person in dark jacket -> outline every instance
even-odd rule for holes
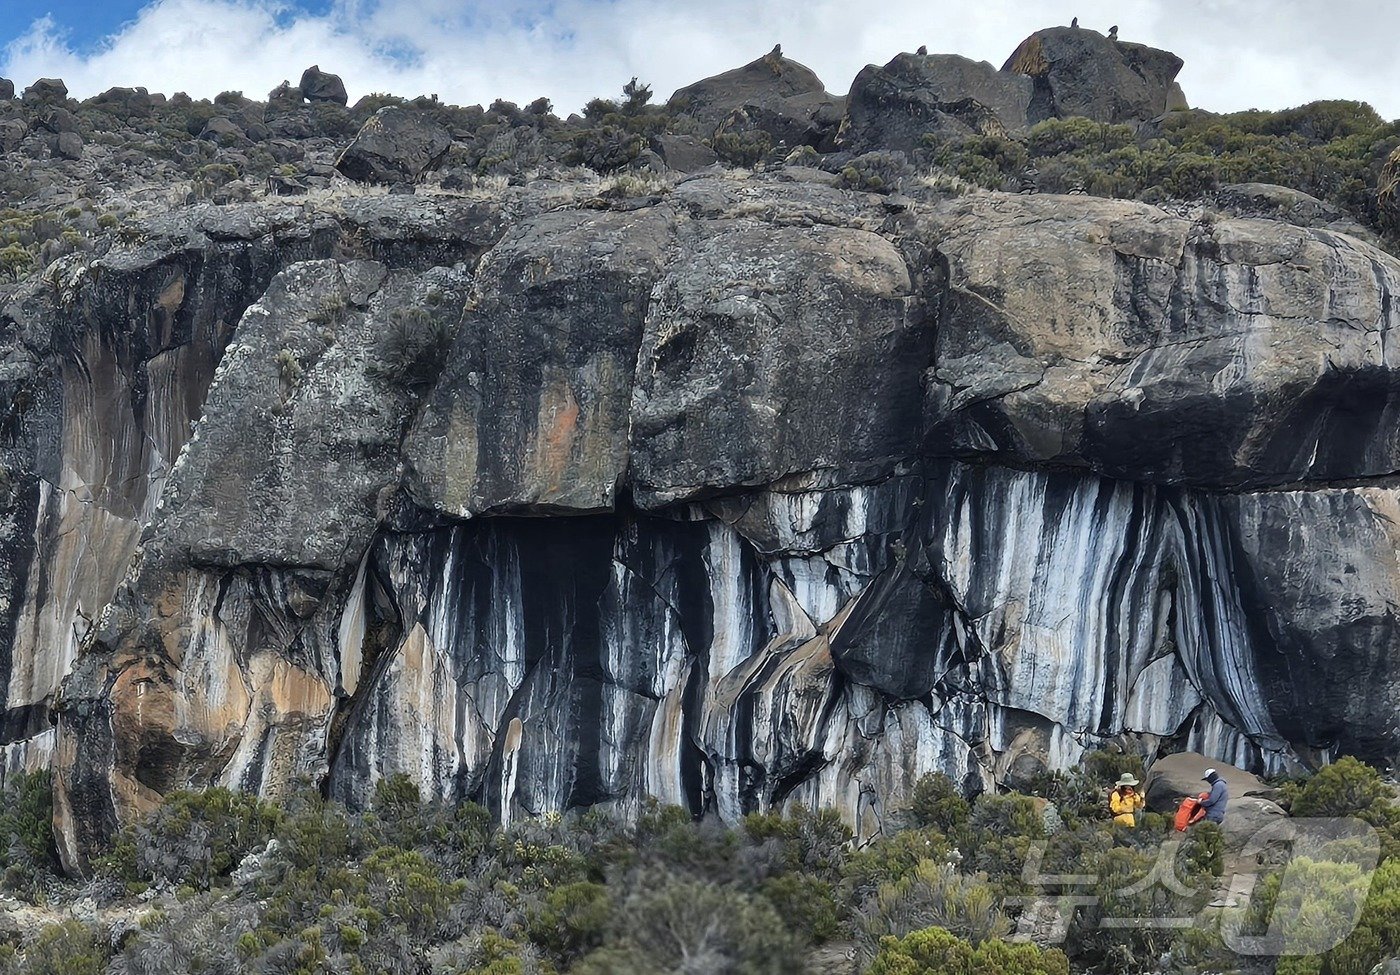
[[[1205,818],[1210,821],[1219,824],[1224,820],[1229,797],[1228,785],[1215,769],[1211,768],[1206,771],[1202,778],[1209,784],[1209,791],[1200,794],[1200,807],[1205,810]]]

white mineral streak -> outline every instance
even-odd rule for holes
[[[346,696],[353,696],[357,690],[361,676],[363,646],[366,636],[366,575],[369,562],[369,553],[362,558],[337,628],[336,647],[338,652],[336,657],[337,691]],[[439,634],[434,633],[435,644],[442,642]]]
[[[1209,496],[1170,502],[1156,490],[1088,476],[1073,477],[955,467],[945,485],[939,538],[946,574],[983,647],[996,657],[1007,678],[998,703],[1033,712],[1075,731],[1107,736],[1126,730],[1167,736],[1181,729],[1206,693],[1229,723],[1267,753],[1282,747],[1258,692],[1259,685],[1222,517]]]
[[[684,692],[690,676],[692,664],[686,663],[680,672],[675,686],[658,704],[654,712],[646,744],[643,789],[639,794],[639,799],[650,795],[665,804],[684,805],[686,798],[679,757],[685,745],[684,736]]]
[[[3,786],[6,777],[15,773],[32,773],[52,768],[54,752],[56,747],[56,729],[47,729],[31,737],[0,746],[0,786]]]
[[[1239,764],[1274,766],[1285,756],[1261,699],[1223,518],[1215,499],[1081,475],[1052,475],[950,465],[930,478],[920,503],[907,478],[853,489],[762,496],[738,522],[618,524],[611,556],[592,596],[558,580],[585,567],[549,565],[505,522],[482,522],[386,541],[390,586],[409,631],[374,665],[370,684],[353,682],[354,649],[366,629],[368,560],[359,570],[338,623],[342,691],[356,699],[337,773],[349,794],[363,797],[374,780],[397,771],[409,773],[427,795],[481,795],[508,819],[597,802],[631,815],[648,796],[670,803],[702,803],[730,822],[753,810],[799,803],[837,807],[864,837],[873,834],[921,775],[936,770],[984,787],[1030,758],[1034,767],[1071,768],[1093,745],[1120,734],[1141,735],[1150,749],[1165,738]],[[854,597],[907,547],[921,547],[953,604],[945,633],[889,650],[918,655],[956,647],[930,694],[901,702],[842,676],[827,637],[847,624]]]

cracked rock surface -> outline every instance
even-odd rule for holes
[[[492,197],[379,196],[189,208],[157,217],[99,258],[70,257],[16,290],[0,312],[0,677],[4,767],[55,767],[61,852],[74,870],[112,829],[174,788],[227,784],[277,798],[301,775],[358,804],[381,776],[404,771],[429,795],[481,801],[504,819],[596,804],[631,813],[651,796],[726,818],[792,803],[833,806],[864,836],[874,835],[922,773],[943,770],[970,787],[1072,765],[1097,744],[1127,740],[1155,755],[1188,750],[1265,773],[1351,751],[1381,762],[1398,757],[1396,624],[1399,590],[1394,258],[1333,229],[1076,197],[917,194],[901,201],[834,189],[793,169],[770,176],[703,172],[648,198],[604,200],[554,180],[503,188]]]

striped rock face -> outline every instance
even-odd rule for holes
[[[608,207],[555,188],[505,188],[499,200],[359,196],[335,206],[196,208],[153,222],[143,240],[21,288],[0,314],[0,386],[11,405],[0,429],[0,650],[5,768],[55,766],[62,854],[75,871],[110,831],[173,789],[226,784],[276,798],[307,778],[349,803],[364,802],[379,778],[403,771],[429,796],[483,802],[504,820],[595,805],[629,815],[653,798],[724,818],[797,803],[835,807],[864,836],[875,835],[923,773],[945,771],[971,790],[1075,765],[1090,747],[1127,741],[1149,753],[1189,750],[1263,773],[1349,750],[1382,761],[1400,754],[1395,618],[1400,596],[1393,300],[1400,264],[1362,243],[1331,231],[1078,198],[978,196],[900,204],[815,183],[715,174],[686,180],[658,199]]]

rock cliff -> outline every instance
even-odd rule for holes
[[[278,798],[307,778],[348,803],[362,803],[382,776],[406,772],[427,796],[481,801],[503,820],[598,804],[631,814],[651,797],[724,818],[795,803],[836,807],[862,837],[874,835],[924,772],[946,771],[971,791],[1074,765],[1089,748],[1118,743],[1154,756],[1188,750],[1264,773],[1351,752],[1384,764],[1400,758],[1400,568],[1398,263],[1340,213],[1301,192],[1241,183],[1214,205],[978,191],[903,174],[899,193],[863,193],[859,152],[918,147],[932,134],[1005,138],[1044,117],[1146,122],[1166,106],[1179,60],[1087,31],[1058,29],[1032,36],[1002,70],[949,56],[905,55],[863,72],[844,101],[780,51],[677,93],[671,107],[718,146],[758,132],[784,154],[758,168],[610,178],[571,169],[481,184],[454,171],[411,186],[474,137],[485,153],[541,147],[548,109],[491,108],[520,124],[464,137],[422,105],[369,106],[361,131],[252,202],[131,208],[98,248],[56,254],[0,293],[0,719],[2,769],[54,767],[61,855],[78,872],[114,829],[174,789],[224,784]],[[343,109],[341,80],[312,68],[266,108],[225,100],[239,132],[190,127],[195,144],[290,143],[295,126]],[[644,158],[625,128],[641,101],[592,131]],[[716,157],[692,135],[669,134],[660,151]],[[29,106],[64,103],[60,81],[29,88]],[[151,111],[156,97],[134,88],[102,96]],[[57,151],[22,121],[23,152]]]
[[[1396,756],[1396,539],[1393,257],[1331,230],[1075,197],[924,194],[899,200],[831,188],[822,180],[710,172],[643,200],[572,199],[536,184],[481,196],[357,196],[315,206],[196,207],[159,217],[98,259],[70,258],[14,294],[0,318],[6,336],[5,747],[9,766],[54,762],[65,857],[75,867],[114,825],[174,788],[225,783],[277,797],[303,776],[356,803],[387,773],[408,772],[428,795],[479,799],[507,818],[600,803],[629,811],[650,796],[730,817],[784,803],[835,805],[867,836],[924,771],[946,770],[973,787],[1071,764],[1096,743],[1132,738],[1150,751],[1190,749],[1263,771],[1349,749],[1382,760]]]

